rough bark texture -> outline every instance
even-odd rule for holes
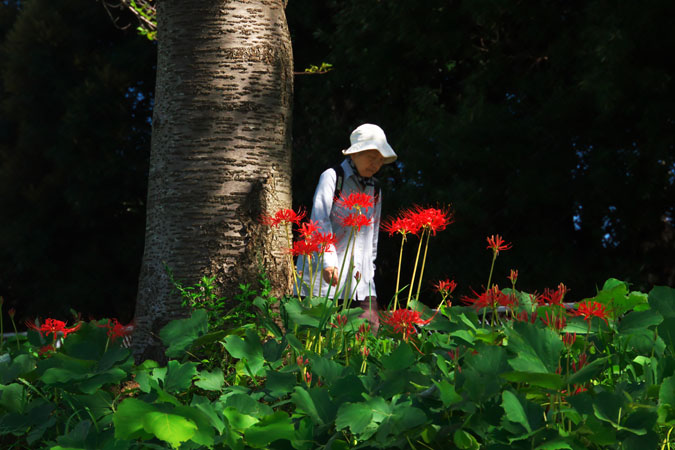
[[[291,206],[290,177],[290,144],[292,89],[292,50],[282,1],[160,0],[158,4],[158,53],[156,99],[153,120],[152,151],[150,165],[145,248],[140,277],[135,319],[134,351],[138,359],[163,359],[163,350],[159,344],[157,333],[169,320],[186,314],[172,288],[164,266],[169,266],[176,280],[192,286],[204,275],[216,275],[222,294],[230,298],[237,293],[239,283],[255,282],[260,259],[277,290],[282,291],[289,287],[290,268],[282,254],[283,237],[259,225],[259,215]]]

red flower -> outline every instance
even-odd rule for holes
[[[79,323],[73,327],[69,328],[66,327],[66,322],[65,322],[49,318],[46,319],[44,324],[38,327],[34,323],[26,322],[27,327],[39,332],[43,337],[46,337],[50,334],[52,334],[53,338],[61,337],[65,338],[67,335],[76,331],[80,328],[81,324]]]
[[[303,218],[305,217],[306,213],[304,210],[300,209],[296,212],[291,209],[281,209],[274,214],[274,216],[269,216],[261,215],[260,219],[263,224],[269,226],[275,227],[282,223],[286,224],[291,223],[298,225]]]
[[[129,335],[133,332],[134,326],[131,324],[127,325],[123,325],[116,319],[109,319],[107,323],[102,325],[96,325],[103,328],[107,328],[107,333],[109,338],[114,342],[118,338],[123,338]]]
[[[308,222],[304,222],[300,227],[299,232],[302,237],[307,240],[312,238],[312,237],[320,228],[317,221],[308,220]]]
[[[436,284],[434,286],[438,292],[444,295],[448,295],[452,293],[456,288],[457,284],[454,280],[451,281],[447,279],[445,280],[441,280]]]
[[[335,328],[340,327],[344,327],[347,323],[348,320],[346,315],[344,315],[338,314],[337,316],[336,314],[336,319],[337,325],[331,323],[331,326]]]
[[[394,333],[400,333],[406,342],[412,334],[416,331],[415,325],[427,325],[431,320],[431,318],[426,320],[421,319],[420,312],[407,309],[397,309],[388,314],[383,314],[383,321],[394,328]]]
[[[410,233],[415,234],[419,231],[419,225],[415,221],[408,217],[399,217],[395,218],[389,219],[382,224],[381,228],[385,231],[391,236],[396,233],[398,233],[404,236]]]
[[[293,243],[293,247],[287,250],[294,256],[298,256],[302,255],[306,256],[320,251],[318,244],[310,241],[302,240],[298,240]]]
[[[454,222],[454,219],[452,215],[449,211],[436,208],[423,208],[419,206],[415,206],[414,209],[406,211],[403,216],[411,220],[417,229],[428,229],[434,236],[437,231],[442,231],[450,224]]]
[[[572,362],[572,367],[575,373],[576,372],[580,370],[580,369],[586,365],[587,365],[587,354],[584,353],[579,356],[578,361],[578,365],[574,362]]]
[[[300,356],[299,355],[296,359],[297,364],[301,367],[306,366],[309,362],[309,360]]]
[[[550,318],[547,310],[545,316],[540,318],[540,319],[546,326],[556,330],[562,330],[566,325],[566,318],[563,314],[554,319],[554,314]]]
[[[311,243],[319,247],[320,251],[325,252],[329,252],[331,247],[336,245],[337,241],[335,234],[331,233],[324,233],[316,232],[311,238]]]
[[[52,355],[50,354],[56,351],[53,345],[45,345],[47,346],[43,346],[38,350],[39,356],[43,356],[47,355],[48,357]]]
[[[364,215],[356,213],[352,213],[342,218],[342,225],[346,227],[351,227],[356,228],[356,231],[359,232],[362,226],[370,226],[372,222],[372,219]]]
[[[361,352],[364,357],[368,357],[370,353],[368,347],[366,346],[364,346],[361,351]]]
[[[507,278],[514,284],[516,283],[518,276],[518,270],[514,270],[512,269],[510,270],[510,274]]]
[[[572,334],[570,333],[565,333],[562,338],[563,342],[566,347],[571,348],[574,343],[575,343],[576,339],[576,332]]]
[[[488,245],[486,249],[492,249],[495,254],[499,254],[499,251],[503,251],[508,250],[512,248],[512,243],[506,243],[500,235],[494,235],[487,238]]]
[[[339,199],[336,200],[336,204],[350,210],[356,208],[357,210],[369,208],[374,206],[374,197],[368,194],[360,192],[353,192],[345,197],[341,195]]]
[[[16,314],[15,308],[10,308],[8,311],[8,315],[12,320],[15,316],[15,312]]]
[[[537,313],[533,312],[529,314],[525,311],[521,311],[516,317],[516,321],[517,320],[521,322],[526,322],[535,323],[537,317]]]
[[[603,305],[597,302],[593,301],[587,301],[584,303],[580,303],[577,310],[573,310],[572,313],[577,316],[583,316],[584,320],[589,321],[594,317],[598,317],[603,320],[608,324],[607,318],[608,314]]]
[[[516,295],[509,295],[502,292],[497,285],[494,285],[492,289],[486,291],[479,295],[474,291],[474,293],[477,297],[473,298],[466,296],[461,299],[466,303],[473,306],[477,311],[487,307],[504,306],[504,307],[513,308],[517,303]]]
[[[545,288],[544,293],[536,297],[536,301],[541,305],[553,305],[562,306],[563,301],[564,297],[568,290],[566,286],[561,282],[556,290],[546,289]]]

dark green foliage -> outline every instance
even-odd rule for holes
[[[18,319],[51,314],[65,318],[68,306],[89,314],[116,316],[128,321],[132,312],[142,248],[152,100],[154,87],[154,45],[131,31],[123,32],[114,27],[102,6],[98,2],[30,0],[0,3],[0,212],[0,290],[9,304],[19,311]]]

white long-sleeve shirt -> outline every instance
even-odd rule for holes
[[[354,294],[353,299],[364,300],[369,296],[377,297],[374,280],[375,265],[381,214],[381,199],[377,199],[374,206],[362,212],[373,219],[371,225],[362,227],[355,235],[351,242],[349,255],[346,254],[351,228],[342,226],[341,218],[347,215],[351,212],[355,212],[334,203],[334,197],[337,174],[332,167],[321,174],[314,196],[311,219],[317,222],[322,233],[334,232],[337,242],[335,247],[324,253],[322,268],[337,267],[339,271],[344,265],[343,273],[338,275],[340,280],[338,288],[341,292],[348,278],[351,284],[350,291]],[[355,176],[351,165],[346,160],[341,163],[344,173],[341,195],[346,196],[353,192],[364,192],[375,197],[375,186],[362,186]],[[314,277],[314,287],[312,291],[314,296],[326,296],[328,292],[328,283],[323,279],[322,270],[317,270],[319,255],[312,255],[312,262]],[[305,296],[309,294],[310,270],[305,258],[299,257],[297,263],[297,270],[302,273],[303,285],[301,289],[301,295]],[[330,297],[335,298],[336,287],[332,286],[330,292]],[[357,272],[361,275],[359,282],[355,276]],[[339,298],[345,298],[344,291]],[[352,272],[348,270],[353,263]]]

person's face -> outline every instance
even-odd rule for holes
[[[350,155],[360,175],[367,178],[371,177],[378,172],[383,164],[384,159],[378,150],[367,150]]]

